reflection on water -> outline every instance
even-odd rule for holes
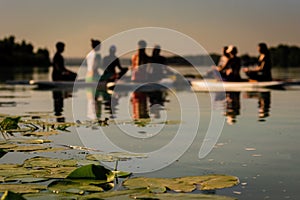
[[[96,90],[93,88],[87,88],[86,90],[87,104],[87,117],[92,120],[99,119],[102,117],[103,113],[108,114],[109,114],[109,118],[115,118],[116,110],[117,104],[118,106],[118,101],[121,95],[120,95],[116,93],[112,93],[109,91],[102,91]]]
[[[167,92],[159,91],[155,91],[151,92],[133,92],[131,99],[132,106],[133,110],[133,119],[136,120],[143,119],[149,119],[151,114],[154,118],[159,119],[160,117],[160,110],[162,110],[165,102],[166,102],[166,98]]]
[[[232,125],[238,122],[237,118],[240,114],[241,106],[240,93],[242,92],[226,92],[225,95],[222,93],[215,93],[215,102],[223,102],[225,103],[224,110],[224,116],[226,116],[226,118],[227,124]],[[258,121],[261,122],[265,122],[267,117],[269,117],[270,113],[271,96],[271,92],[269,91],[267,92],[246,92],[243,94],[243,98],[246,99],[257,99],[258,105]]]
[[[63,116],[64,100],[64,99],[73,97],[72,96],[72,91],[66,90],[54,90],[56,91],[52,91],[53,102],[54,108],[54,115],[57,116],[57,122],[65,122],[65,117]]]
[[[48,68],[42,67],[25,67],[19,66],[21,67],[0,67],[0,83],[3,83],[7,81],[8,80],[48,80],[49,74],[48,75],[49,70]]]
[[[268,113],[270,113],[271,95],[271,93],[269,92],[249,92],[244,95],[244,98],[253,98],[258,99],[258,121],[263,122],[265,121],[265,117],[266,119],[270,114]]]
[[[239,114],[240,116],[240,92],[226,92],[226,104],[225,111],[224,113],[227,119],[227,123],[231,125],[235,123],[236,123],[236,118]]]

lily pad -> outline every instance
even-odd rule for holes
[[[21,175],[8,177],[4,179],[5,182],[9,182],[18,181],[22,183],[32,183],[45,181],[50,179],[48,178],[34,177],[34,176],[30,174],[31,175]]]
[[[51,140],[35,139],[19,139],[17,140],[8,140],[11,142],[21,144],[40,144],[49,143],[53,142]]]
[[[65,166],[66,167],[74,167],[77,165],[77,161],[72,159],[72,160],[70,159],[66,160],[54,158],[43,157],[37,156],[39,157],[36,157],[25,160],[23,166],[26,168],[53,168]]]
[[[133,189],[143,187],[155,188],[156,191],[158,187],[162,191],[166,188],[178,192],[190,192],[196,189],[203,190],[211,190],[224,188],[231,187],[238,184],[239,182],[238,178],[233,176],[221,175],[205,175],[203,176],[195,176],[167,179],[169,178],[149,178],[141,177],[129,179],[123,182],[123,184],[126,188]]]
[[[18,146],[11,148],[8,149],[8,151],[15,152],[28,152],[40,150],[44,150],[50,148],[46,146],[32,145],[21,145],[23,146],[18,145]]]
[[[196,200],[200,199],[207,200],[236,200],[235,198],[223,196],[215,195],[197,194],[193,194],[175,193],[170,194],[172,193],[157,194],[149,193],[147,194],[143,194],[131,195],[130,197],[133,199],[148,199],[171,200],[177,199],[192,200]]]
[[[55,181],[51,183],[48,187],[48,191],[49,190],[54,193],[68,193],[79,194],[81,195],[85,193],[86,192],[103,192],[104,190],[103,188],[95,185],[89,184],[89,182],[85,182],[77,181],[77,182],[70,180],[64,180],[60,181]]]
[[[18,124],[21,118],[22,117],[7,117],[3,119],[1,123],[0,121],[0,129],[3,130],[8,130],[15,129],[19,128]]]
[[[0,184],[0,192],[4,192],[8,190],[17,193],[36,193],[41,191],[39,190],[43,190],[46,189],[46,186],[42,185],[32,184]]]
[[[76,169],[72,172],[69,174],[67,178],[74,179],[87,179],[104,180],[110,182],[114,180],[114,173],[110,170],[100,165],[89,164],[91,165],[86,165]]]
[[[107,154],[102,153],[96,154],[90,154],[86,156],[86,159],[90,160],[99,161],[108,162],[112,162],[121,160],[124,161],[129,160],[133,158],[145,158],[148,156],[145,154],[138,154],[123,152],[111,152],[109,153],[105,153]]]
[[[5,191],[1,198],[1,200],[26,200],[26,199],[22,197],[22,195],[14,193],[14,192],[9,191]]]
[[[59,132],[54,130],[52,131],[42,131],[32,132],[28,132],[21,134],[24,136],[32,136],[41,137],[45,136],[46,137],[51,135],[55,135],[59,134]]]
[[[15,144],[6,143],[4,144],[0,144],[0,149],[10,149],[18,146],[19,145]]]

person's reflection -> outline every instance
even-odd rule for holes
[[[147,93],[143,92],[133,92],[131,100],[133,109],[133,119],[135,120],[142,119],[146,119],[150,118],[148,111],[147,97]]]
[[[269,116],[271,100],[271,93],[269,92],[249,92],[244,96],[247,98],[257,98],[258,100],[258,121],[262,122],[266,121],[265,119]]]
[[[160,110],[162,110],[163,105],[164,107],[165,97],[166,93],[161,91],[154,91],[156,92],[151,92],[148,94],[149,98],[150,106],[150,114],[154,116],[152,117],[159,119],[160,117]]]
[[[103,114],[109,114],[109,116],[105,116],[105,118],[115,118],[115,115],[116,107],[118,104],[119,95],[117,94],[111,94],[111,93],[107,91],[97,90],[90,88],[86,90],[87,98],[87,117],[92,120],[99,119],[101,118]]]
[[[52,93],[54,104],[54,114],[57,118],[57,122],[65,122],[65,117],[63,115],[64,99],[69,97],[71,96],[70,91],[59,90],[57,91],[53,91]]]
[[[269,97],[271,97],[270,92],[260,92],[259,95],[258,99],[259,113],[259,121],[265,121],[265,118],[269,116],[270,106],[271,102],[271,98]]]
[[[149,119],[150,115],[157,119],[159,119],[161,115],[160,116],[160,112],[163,108],[164,104],[166,101],[166,92],[160,91],[154,91],[150,92],[134,92],[132,95],[131,101],[133,110],[133,118],[134,120],[143,119]]]
[[[227,123],[230,125],[236,123],[236,115],[237,117],[240,113],[240,92],[226,92],[226,104],[225,115],[227,119]]]
[[[87,117],[92,120],[98,119],[101,118],[102,110],[102,102],[99,98],[100,96],[100,92],[92,88],[87,88],[86,92],[87,100]]]

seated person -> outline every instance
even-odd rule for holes
[[[109,50],[109,55],[105,57],[104,56],[103,62],[104,72],[100,80],[109,81],[115,81],[115,80],[120,78],[121,77],[126,73],[128,69],[121,66],[119,58],[115,55],[116,49],[117,48],[113,45],[112,45]],[[121,72],[117,73],[116,69],[117,67],[120,71]]]
[[[65,44],[61,42],[58,42],[56,45],[57,52],[56,52],[54,57],[53,60],[53,65],[52,80],[55,81],[75,81],[77,74],[65,68],[64,59],[62,55],[62,53],[64,50]]]
[[[259,58],[258,59],[258,64],[256,67],[252,68],[244,68],[243,70],[250,79],[258,81],[272,81],[271,68],[271,61],[269,51],[266,44],[264,43],[260,43],[258,46],[258,50],[260,54]]]
[[[216,69],[220,72],[223,81],[232,81],[236,82],[237,81],[241,81],[240,73],[241,63],[240,59],[237,55],[237,48],[234,46],[230,45],[226,51],[226,52],[229,56],[229,58],[224,66],[221,66]]]

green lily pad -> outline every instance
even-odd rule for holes
[[[141,188],[137,189],[124,190],[116,191],[111,191],[99,193],[96,193],[85,195],[84,196],[77,198],[81,200],[100,199],[109,199],[111,198],[115,200],[124,200],[128,199],[132,200],[132,198],[130,198],[130,195],[134,195],[133,196],[136,194],[142,195],[145,193],[150,193],[148,192],[150,191],[145,188]]]
[[[36,152],[41,153],[46,152],[56,152],[70,150],[68,148],[60,147],[47,147],[49,148],[38,150],[33,151]]]
[[[44,192],[39,193],[25,194],[22,196],[29,200],[45,200],[49,199],[58,200],[56,199],[63,200],[71,200],[78,199],[78,195],[70,193],[61,193],[55,194],[57,193]]]
[[[23,195],[17,194],[16,193],[6,190],[8,191],[5,191],[1,198],[1,200],[27,200],[21,196]]]
[[[10,130],[19,128],[18,124],[21,118],[22,117],[7,117],[3,119],[1,123],[0,121],[0,129],[3,130]]]
[[[20,181],[22,183],[32,183],[45,181],[50,179],[48,178],[35,177],[31,174],[29,175],[21,175],[8,177],[3,180],[6,182]]]
[[[52,131],[42,131],[32,132],[28,132],[21,134],[24,136],[30,136],[41,137],[45,136],[45,137],[53,135],[55,135],[59,134],[59,132],[54,130]]]
[[[116,161],[116,160],[113,156],[106,154],[90,154],[86,156],[87,161],[88,160],[95,161],[112,162]]]
[[[6,143],[4,144],[0,144],[0,149],[10,149],[18,146],[19,145],[15,144]]]
[[[52,168],[54,167],[48,168],[46,168],[49,173],[42,177],[49,178],[66,178],[70,173],[76,169],[78,168],[76,167],[67,167],[59,166],[61,167]]]
[[[103,192],[104,190],[103,188],[95,185],[92,185],[87,182],[79,182],[81,181],[76,182],[71,180],[64,180],[60,181],[55,181],[51,183],[48,187],[48,191],[49,190],[54,193],[68,193],[79,194],[81,195],[85,193],[86,192]]]
[[[8,153],[2,149],[0,149],[0,158],[4,156],[4,155]]]
[[[131,172],[117,171],[112,171],[115,175],[117,177],[121,178],[125,178],[130,176],[133,174]]]
[[[6,166],[2,164],[0,167],[0,176],[4,177],[19,176],[33,174],[37,173],[38,174],[44,173],[45,174],[46,172],[42,170],[27,169],[22,167],[23,166],[17,165],[10,165],[10,164]],[[9,167],[10,166],[12,167]]]
[[[11,142],[21,144],[40,144],[49,143],[53,142],[51,140],[35,139],[18,139],[16,140],[8,140]]]
[[[90,179],[101,180],[105,180],[108,182],[110,182],[114,180],[114,173],[110,170],[100,165],[89,164],[91,165],[86,165],[76,169],[72,172],[69,174],[67,178],[74,179]]]
[[[122,160],[122,161],[129,160],[133,158],[145,158],[148,156],[145,154],[138,154],[123,152],[111,152],[109,153],[105,153],[107,154],[102,153],[96,154],[90,154],[86,156],[86,159],[90,160],[99,161],[108,162],[112,162]]]
[[[143,194],[131,195],[130,197],[133,199],[148,199],[171,200],[177,199],[192,200],[197,200],[201,199],[206,200],[236,200],[235,198],[223,196],[215,195],[197,194],[193,194],[175,193],[170,194],[172,193],[157,194],[149,193],[147,194]]]
[[[46,189],[46,186],[42,185],[32,184],[0,184],[0,192],[4,192],[8,190],[17,193],[36,193],[41,191],[42,190]]]
[[[160,178],[149,178],[141,177],[129,179],[123,182],[123,184],[126,188],[133,189],[143,187],[155,188],[156,191],[159,187],[161,191],[165,190],[162,188],[167,188],[174,191],[179,192],[190,192],[196,189],[205,190],[211,190],[224,188],[231,187],[238,184],[239,182],[238,178],[233,176],[221,175],[206,175],[204,176],[196,176],[177,178],[170,179],[164,178],[166,179]]]
[[[8,151],[13,152],[30,152],[40,150],[44,150],[50,148],[46,146],[34,145],[18,145],[18,146],[11,148],[8,149]]]
[[[39,157],[36,157],[25,160],[23,166],[26,168],[53,168],[65,166],[66,167],[73,167],[77,166],[77,161],[75,160],[70,160],[72,159],[66,160],[54,158],[43,157],[37,156]]]

